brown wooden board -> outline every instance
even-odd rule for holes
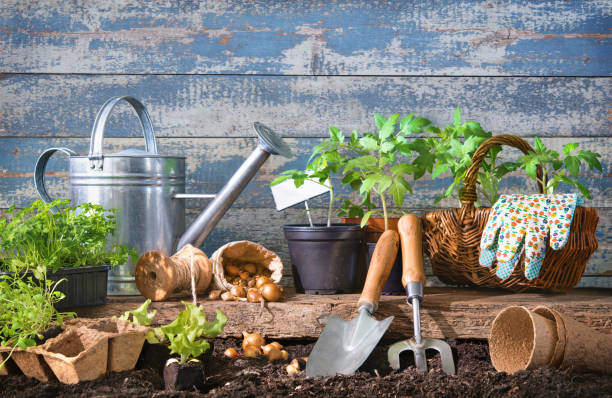
[[[521,293],[515,294],[501,291],[461,288],[426,288],[425,300],[421,310],[422,336],[437,338],[466,338],[487,339],[492,321],[498,312],[509,305],[521,305],[531,308],[542,305],[551,307],[566,315],[608,334],[612,333],[612,295],[609,290],[585,289],[575,289],[566,294]],[[260,332],[268,338],[287,339],[317,339],[331,314],[347,320],[355,315],[358,295],[336,295],[324,296],[299,294],[290,296],[284,302],[266,303],[264,310],[257,304],[242,302],[231,302],[200,300],[206,312],[212,314],[218,309],[224,312],[228,318],[223,336],[241,337],[243,331]],[[391,315],[396,316],[385,338],[406,338],[413,335],[412,310],[403,296],[383,296],[375,316],[380,319]],[[84,317],[98,317],[117,316],[128,310],[136,308],[145,298],[139,297],[109,297],[107,305],[77,309],[78,315]],[[170,323],[184,307],[179,298],[171,301],[154,303],[149,307],[158,311],[154,321],[156,325]],[[190,301],[189,296],[182,299]]]

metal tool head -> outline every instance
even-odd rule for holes
[[[365,361],[378,343],[390,325],[394,317],[389,317],[381,321],[374,319],[364,307],[360,307],[358,316],[349,321],[345,321],[335,316],[330,317],[323,331],[309,356],[306,367],[306,377],[328,376],[339,374],[349,375],[354,373]]]
[[[254,128],[259,138],[259,142],[262,147],[268,152],[272,154],[277,154],[288,158],[292,158],[292,153],[291,149],[281,137],[271,129],[259,122],[254,122]]]
[[[388,350],[388,360],[391,367],[396,370],[400,370],[400,354],[405,351],[413,351],[415,359],[415,366],[421,371],[427,372],[427,365],[425,353],[427,349],[433,349],[439,352],[443,371],[449,375],[455,374],[455,366],[452,351],[448,343],[438,339],[422,339],[419,345],[413,337],[413,339],[405,340],[393,344]]]

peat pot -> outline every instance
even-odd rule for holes
[[[360,226],[356,224],[334,224],[329,227],[325,225],[316,225],[312,227],[308,225],[287,225],[283,226],[285,236],[288,244],[294,278],[297,291],[309,294],[327,294],[352,293],[360,290],[363,272],[360,268],[360,252],[362,245],[363,232]]]

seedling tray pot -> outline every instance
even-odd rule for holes
[[[94,380],[104,376],[107,370],[108,348],[108,338],[106,334],[95,330],[84,327],[75,328],[71,327],[58,336],[49,340],[41,346],[32,348],[38,353],[42,354],[45,360],[60,382],[67,384],[75,384],[81,381]]]
[[[54,306],[59,310],[63,309],[87,306],[102,305],[106,303],[107,289],[107,282],[109,266],[105,265],[96,265],[94,266],[72,267],[62,268],[56,272],[48,275],[49,279],[56,281],[64,278],[68,279],[59,284],[58,290],[64,293],[66,297]]]
[[[66,297],[62,300],[54,305],[57,310],[87,306],[101,305],[106,304],[106,294],[109,265],[94,265],[92,266],[70,267],[61,268],[56,273],[48,272],[47,277],[49,280],[55,282],[65,278],[58,286],[56,290],[64,293]],[[13,274],[10,272],[0,272],[0,276]],[[32,276],[31,271],[24,273],[24,277]]]
[[[283,226],[284,231],[288,244],[295,282],[297,291],[309,294],[327,294],[352,293],[360,290],[361,274],[359,259],[363,233],[360,225],[346,224],[334,224],[329,227],[325,225],[316,225],[312,228],[308,225],[287,225]]]
[[[80,327],[85,327],[99,332],[108,338],[108,351],[107,370],[110,372],[120,372],[133,369],[135,367],[143,347],[148,327],[134,325],[130,322],[116,318],[84,319],[76,319],[67,321],[68,325]]]

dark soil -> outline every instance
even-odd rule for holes
[[[303,371],[294,375],[288,375],[285,370],[287,363],[282,361],[269,364],[264,358],[252,359],[229,359],[223,356],[223,351],[229,347],[240,347],[240,341],[235,339],[216,339],[212,355],[203,358],[207,377],[205,390],[188,392],[165,391],[161,371],[167,357],[167,351],[148,347],[141,357],[137,370],[112,374],[102,379],[70,386],[59,383],[42,383],[20,376],[0,377],[0,397],[112,397],[119,396],[142,397],[268,397],[274,396],[289,397],[359,396],[364,397],[486,397],[612,397],[612,375],[590,374],[574,374],[546,367],[530,371],[522,371],[512,375],[496,372],[491,365],[486,342],[476,341],[449,341],[454,350],[458,375],[448,376],[441,372],[438,357],[429,358],[430,372],[421,373],[411,366],[411,357],[402,358],[402,371],[393,372],[389,369],[386,356],[387,349],[392,342],[382,342],[355,375],[323,378],[306,379]],[[308,355],[314,343],[292,342],[284,341],[284,345],[290,354],[290,359]]]

